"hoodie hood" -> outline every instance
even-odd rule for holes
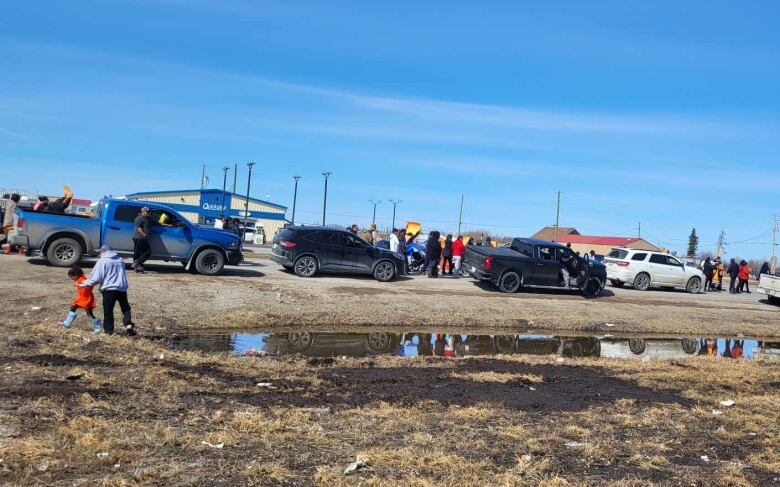
[[[112,259],[121,258],[117,253],[116,251],[112,250],[108,250],[104,252],[103,251],[102,257],[108,259]]]

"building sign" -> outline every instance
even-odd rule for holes
[[[228,192],[224,193],[220,190],[214,190],[206,189],[201,192],[200,203],[200,214],[205,217],[216,217],[221,215],[230,213],[231,201],[231,194]]]

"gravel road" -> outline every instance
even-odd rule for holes
[[[131,305],[141,333],[156,334],[206,329],[269,329],[282,326],[333,327],[383,326],[403,329],[493,327],[537,328],[576,331],[607,331],[615,333],[674,334],[705,336],[741,334],[767,338],[780,336],[780,308],[768,304],[760,294],[730,295],[726,292],[692,295],[679,291],[639,291],[607,287],[600,299],[586,300],[575,291],[537,290],[505,295],[471,279],[406,277],[390,283],[380,283],[370,278],[349,276],[319,276],[303,279],[285,271],[262,255],[257,255],[246,264],[230,268],[220,277],[207,277],[186,273],[180,264],[150,263],[145,274],[129,274]],[[43,261],[16,256],[0,256],[0,302],[6,318],[33,324],[49,322],[53,324],[64,317],[75,290],[64,269],[51,267]],[[83,265],[87,272],[93,263],[86,260]],[[87,326],[83,316],[78,323]]]

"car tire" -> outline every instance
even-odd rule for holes
[[[225,257],[221,252],[215,249],[205,249],[196,256],[195,263],[195,268],[198,274],[212,276],[220,274],[224,268],[225,262]]]
[[[60,238],[52,242],[48,247],[46,253],[46,257],[49,263],[58,267],[69,267],[78,264],[83,254],[83,250],[81,245],[76,239],[64,237],[66,238]]]
[[[702,287],[702,283],[700,277],[693,277],[689,279],[686,285],[686,291],[689,293],[696,294],[701,292]]]
[[[642,338],[633,338],[629,340],[629,348],[632,353],[636,355],[640,355],[645,352],[646,348],[646,341]]]
[[[303,351],[311,347],[313,341],[313,337],[312,333],[308,332],[292,332],[287,335],[288,343],[291,349],[297,352]]]
[[[776,297],[778,296],[773,296],[769,295],[768,297],[767,295],[768,301],[769,303],[775,305],[780,305],[780,298]]]
[[[698,342],[696,339],[686,338],[681,340],[681,347],[685,353],[691,355],[695,354],[698,350]]]
[[[318,270],[318,266],[317,261],[315,257],[308,255],[300,257],[295,261],[294,267],[294,271],[297,276],[302,277],[310,277],[314,275]]]
[[[583,296],[587,299],[591,299],[599,297],[604,287],[604,282],[596,276],[590,276],[584,286],[581,290]]]
[[[651,282],[651,278],[649,274],[642,272],[635,277],[633,285],[634,289],[641,291],[645,291],[649,289]]]
[[[501,292],[508,293],[513,293],[517,292],[520,288],[522,284],[522,280],[520,276],[517,272],[512,271],[508,271],[501,276],[498,287]]]
[[[510,354],[514,352],[515,348],[516,340],[514,335],[498,335],[494,337],[494,345],[497,352],[501,354]]]
[[[610,279],[610,284],[612,287],[621,288],[625,285],[625,283],[619,280],[615,279]]]
[[[388,282],[392,280],[396,275],[396,271],[395,267],[393,263],[388,261],[381,261],[375,266],[374,270],[373,275],[376,280],[382,282]]]
[[[372,351],[379,352],[386,352],[390,350],[392,345],[392,341],[391,337],[388,333],[376,332],[367,335],[367,343],[369,347]]]

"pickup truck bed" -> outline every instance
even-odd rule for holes
[[[761,274],[759,281],[759,285],[757,289],[758,292],[767,295],[769,302],[773,304],[780,304],[780,276],[775,276],[768,274]]]

